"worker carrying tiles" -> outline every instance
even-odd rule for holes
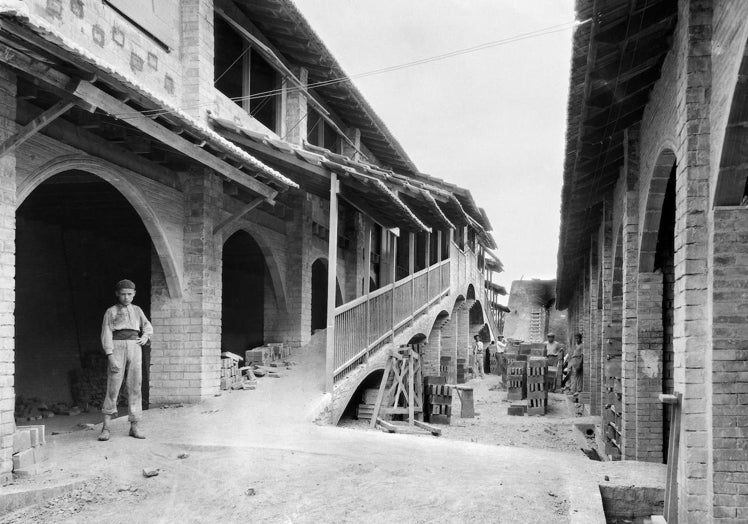
[[[103,428],[98,438],[102,442],[110,439],[110,423],[113,415],[117,415],[117,401],[127,367],[127,381],[126,381],[130,427],[129,436],[140,439],[146,438],[138,426],[142,412],[142,347],[148,343],[153,333],[153,327],[140,307],[132,304],[136,292],[134,283],[129,280],[121,280],[116,284],[115,293],[118,303],[105,311],[101,334],[102,347],[108,358],[107,389],[102,409],[104,416]]]

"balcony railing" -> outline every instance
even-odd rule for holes
[[[351,368],[363,362],[371,354],[395,338],[396,333],[443,296],[450,286],[450,260],[448,259],[336,308],[334,330],[334,375],[336,380]]]

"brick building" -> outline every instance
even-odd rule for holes
[[[600,414],[609,457],[662,463],[670,458],[677,486],[674,493],[679,522],[745,522],[748,518],[748,455],[744,446],[748,430],[748,345],[745,243],[748,231],[746,188],[746,44],[748,37],[748,3],[741,1],[680,0],[676,1],[578,0],[577,15],[582,24],[574,35],[557,282],[557,307],[568,310],[570,330],[585,333],[585,401],[593,414]],[[680,396],[678,422],[660,400],[661,393]],[[669,446],[668,434],[679,423],[673,446]]]
[[[151,403],[196,402],[218,391],[221,350],[239,352],[266,343],[279,341],[300,352],[316,331],[326,342],[326,380],[330,413],[342,410],[353,389],[378,370],[386,346],[429,337],[425,359],[437,374],[441,355],[467,354],[470,336],[491,321],[483,315],[485,248],[495,248],[487,218],[468,191],[420,172],[353,85],[321,41],[289,0],[240,1],[224,0],[106,1],[14,0],[0,5],[0,390],[0,484],[11,478],[15,401],[22,397],[76,403],[84,380],[102,379],[104,368],[98,339],[102,312],[112,301],[112,284],[124,276],[138,283],[137,302],[152,319],[155,331],[145,367],[145,394]]]
[[[513,281],[511,285],[508,304],[509,311],[504,318],[504,334],[506,338],[514,340],[532,343],[538,343],[546,341],[546,335],[550,332],[554,333],[558,342],[564,345],[568,345],[566,329],[566,317],[565,313],[555,308],[555,280],[530,279]]]

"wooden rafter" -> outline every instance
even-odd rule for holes
[[[0,144],[0,158],[12,152],[22,144],[35,135],[76,104],[75,99],[71,97],[67,97],[55,103],[52,107],[44,111],[30,122],[22,127],[13,135]]]
[[[258,197],[244,206],[238,211],[215,226],[213,233],[216,235],[222,234],[234,225],[248,213],[262,203],[265,199],[261,197]]]

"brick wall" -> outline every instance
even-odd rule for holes
[[[188,113],[199,120],[206,119],[206,108],[213,104],[215,96],[214,81],[214,8],[212,0],[180,0],[181,16],[181,76],[183,84],[181,102],[181,106]]]
[[[748,435],[748,328],[745,318],[748,307],[748,297],[745,292],[748,282],[748,208],[714,208],[713,263],[713,283],[712,368],[711,372],[712,388],[712,440],[713,452],[714,520],[741,521],[748,519],[748,456],[745,450],[745,443]]]
[[[441,341],[442,331],[439,327],[435,326],[432,330],[428,337],[427,343],[422,354],[422,372],[424,376],[436,376],[440,375],[440,359],[442,354],[441,347]]]
[[[662,272],[640,272],[638,276],[637,323],[637,336],[638,350],[636,356],[636,459],[651,462],[662,462],[663,437],[662,406],[658,396],[662,391],[662,367],[663,345],[662,308],[663,287]]]
[[[12,468],[13,434],[15,430],[14,411],[14,321],[13,315],[15,299],[15,217],[16,183],[15,175],[16,161],[15,154],[11,153],[0,158],[0,486],[10,481]],[[5,140],[15,132],[16,92],[16,77],[8,68],[0,67],[0,140]]]

